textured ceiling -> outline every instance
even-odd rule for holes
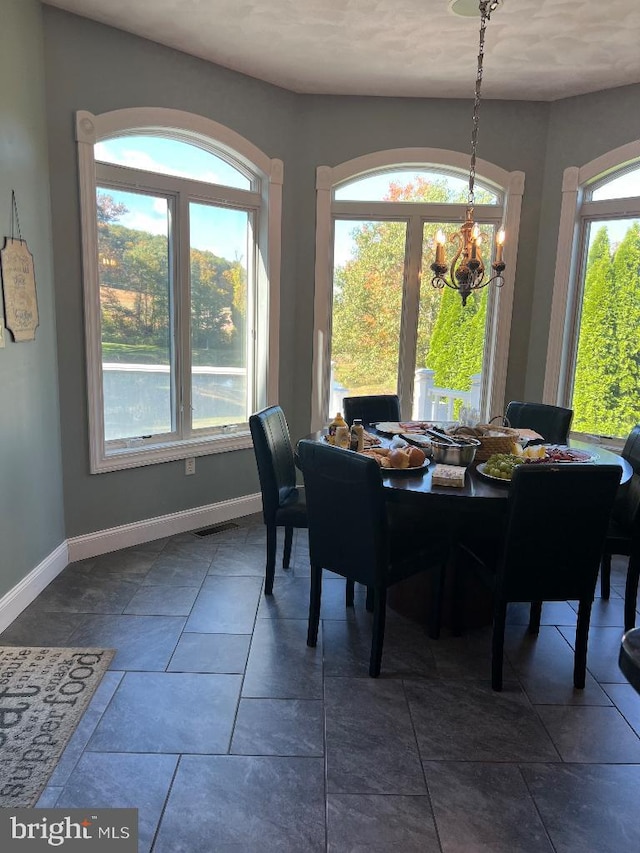
[[[297,92],[335,94],[435,97],[472,97],[480,20],[456,16],[449,10],[449,0],[43,0],[48,4],[91,18]],[[488,24],[483,95],[489,98],[551,100],[640,81],[640,0],[504,0]]]

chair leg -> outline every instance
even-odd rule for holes
[[[601,598],[607,601],[610,597],[610,588],[611,566],[611,554],[604,554],[601,561],[600,573]]]
[[[366,611],[371,613],[374,612],[375,594],[374,586],[367,586],[366,599],[365,605]]]
[[[374,610],[373,623],[372,642],[369,671],[369,675],[374,678],[379,676],[380,672],[383,647],[386,615],[386,589],[382,588],[375,588],[374,595]]]
[[[579,603],[576,633],[574,664],[574,688],[581,689],[585,688],[586,674],[587,650],[592,601],[588,600],[581,600]]]
[[[537,636],[539,633],[542,609],[542,601],[536,601],[530,603],[530,617],[528,629],[528,633]]]
[[[267,525],[267,559],[265,577],[265,595],[272,595],[275,573],[276,548],[277,544],[277,527],[274,525]]]
[[[293,527],[289,526],[285,526],[285,533],[283,557],[283,568],[288,569],[290,565],[290,561],[292,548],[293,534]]]
[[[310,599],[308,625],[307,645],[314,648],[317,643],[317,639],[320,614],[322,586],[322,568],[312,564],[311,570]]]
[[[355,581],[348,579],[346,580],[345,603],[345,607],[354,607]]]
[[[624,618],[625,632],[635,627],[636,615],[636,605],[640,572],[640,554],[633,554],[630,558],[627,573],[625,592]]]
[[[494,616],[492,640],[492,688],[496,691],[501,691],[503,683],[503,665],[504,639],[507,605],[506,601],[496,600],[494,607]]]

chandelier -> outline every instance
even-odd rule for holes
[[[443,231],[438,231],[435,243],[435,260],[430,267],[434,274],[431,282],[434,287],[442,289],[446,286],[460,292],[463,307],[471,293],[493,283],[500,288],[504,283],[503,273],[506,267],[503,261],[503,249],[505,237],[504,229],[500,228],[496,236],[496,246],[495,259],[491,266],[494,274],[488,278],[481,252],[481,237],[478,224],[474,222],[474,192],[479,113],[483,67],[485,32],[491,13],[499,4],[499,0],[479,0],[480,20],[480,33],[471,143],[471,154],[467,205],[466,209],[465,220],[459,231],[449,237],[449,242],[453,244],[455,253],[451,262],[448,266],[445,256],[445,246],[447,239]]]

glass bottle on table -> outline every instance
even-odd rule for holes
[[[352,451],[361,452],[364,450],[364,429],[362,419],[354,419],[351,429],[350,436],[350,448]]]

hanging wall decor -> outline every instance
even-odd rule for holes
[[[11,237],[6,237],[3,249],[0,252],[0,264],[3,284],[5,325],[16,342],[35,340],[35,331],[39,324],[33,257],[21,235],[15,194],[12,190]],[[14,238],[14,221],[17,225],[18,237]]]

